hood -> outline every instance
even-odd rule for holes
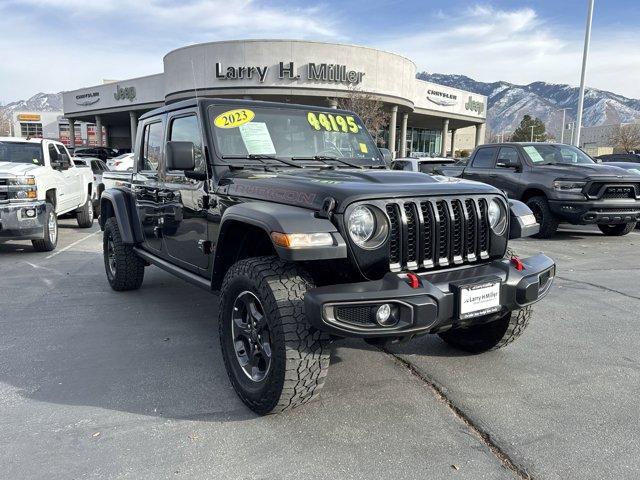
[[[622,179],[629,180],[638,180],[637,175],[619,167],[601,164],[568,164],[564,165],[539,165],[533,168],[533,172],[554,174],[559,178],[582,179],[586,180],[608,178],[618,180]]]
[[[228,195],[282,203],[314,209],[320,209],[325,198],[332,197],[336,200],[338,214],[350,203],[359,200],[427,196],[502,193],[495,188],[482,183],[454,178],[402,171],[370,169],[366,170],[352,169],[284,169],[273,172],[261,172],[245,170],[229,171],[220,181],[219,193]]]
[[[0,162],[0,176],[23,176],[29,174],[35,174],[42,166],[26,163],[22,163]]]

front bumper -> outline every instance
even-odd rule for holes
[[[0,241],[7,240],[42,239],[44,235],[44,223],[46,220],[46,204],[43,200],[33,202],[9,203],[0,205]],[[31,211],[35,212],[31,217],[26,214]]]
[[[515,310],[534,303],[543,298],[549,291],[555,275],[555,263],[548,257],[541,254],[520,260],[525,268],[520,271],[508,260],[498,260],[480,266],[464,267],[447,271],[418,274],[421,285],[416,288],[409,287],[405,274],[388,273],[381,280],[375,281],[319,287],[309,290],[305,296],[305,313],[309,322],[318,329],[336,336],[368,338],[381,337],[405,337],[442,331],[455,326],[466,326],[485,322],[504,312]],[[489,315],[463,319],[458,314],[458,286],[474,284],[500,280],[500,310]],[[391,326],[382,326],[376,323],[373,314],[374,309],[385,303],[391,304],[397,313],[397,323]],[[341,319],[337,309],[346,307],[358,312],[356,321]],[[371,311],[370,321],[366,322],[361,313]]]
[[[581,201],[549,200],[549,205],[551,210],[555,215],[563,220],[573,224],[616,224],[636,222],[640,221],[640,201],[630,199],[628,200],[615,200]]]

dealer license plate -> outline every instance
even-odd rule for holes
[[[500,282],[495,282],[490,282],[459,287],[459,318],[464,319],[485,315],[496,312],[500,310]]]

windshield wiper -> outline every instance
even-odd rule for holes
[[[264,160],[275,160],[290,166],[297,168],[303,168],[305,167],[294,162],[282,159],[271,155],[257,154],[248,154],[246,155],[222,155],[222,159],[247,159],[258,160],[267,165],[272,166]]]
[[[318,155],[309,157],[292,157],[292,160],[297,161],[313,160],[317,161],[321,161],[328,165],[332,165],[326,161],[336,161],[348,166],[359,169],[363,169],[364,166],[352,163],[337,157]]]

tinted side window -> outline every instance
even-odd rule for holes
[[[515,147],[501,147],[499,152],[498,159],[501,160],[511,160],[515,162],[519,162],[518,153]]]
[[[478,168],[494,168],[494,159],[497,148],[493,147],[488,148],[482,148],[478,150],[474,157],[473,161],[472,166]]]
[[[61,144],[56,144],[56,146],[58,150],[61,155],[65,154],[68,156],[69,156],[68,152],[65,147]]]
[[[394,162],[392,169],[395,170],[403,170],[406,162],[405,162],[398,161]]]
[[[193,115],[173,119],[170,127],[169,140],[176,141],[188,141],[194,143],[195,163],[195,170],[199,172],[205,172],[206,170],[203,154],[201,134],[197,117],[198,116]]]
[[[60,156],[58,152],[53,144],[49,144],[48,148],[48,152],[50,157],[50,162],[55,162],[60,160]]]
[[[99,161],[94,161],[91,161],[91,168],[94,174],[95,173],[100,173],[102,170],[101,166]]]
[[[162,124],[161,122],[149,123],[144,127],[143,140],[143,146],[140,159],[140,170],[157,170],[162,150],[162,139],[163,135]]]

